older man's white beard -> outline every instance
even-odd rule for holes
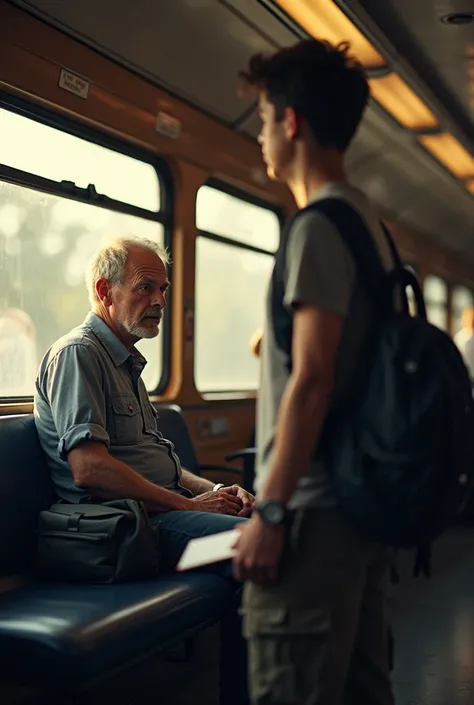
[[[122,325],[129,334],[141,339],[144,338],[150,339],[156,337],[159,332],[158,326],[155,328],[146,327],[139,324],[131,324],[124,321],[120,321]]]

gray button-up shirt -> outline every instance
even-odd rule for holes
[[[60,339],[48,350],[41,363],[36,380],[34,407],[35,422],[41,444],[46,454],[53,482],[58,496],[68,501],[76,502],[89,493],[75,487],[67,457],[69,452],[85,440],[99,441],[106,445],[110,454],[128,465],[149,481],[164,488],[182,493],[188,492],[180,486],[181,468],[172,443],[164,439],[158,430],[157,421],[159,415],[149,400],[141,375],[147,361],[136,349],[128,350],[101,318],[91,311],[82,324]]]

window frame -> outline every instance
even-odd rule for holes
[[[450,304],[451,296],[450,292],[451,290],[451,283],[449,279],[442,275],[432,271],[430,271],[424,276],[422,284],[422,292],[426,307],[428,320],[429,322],[428,309],[430,304],[438,308],[443,308],[446,315],[446,325],[443,329],[446,333],[450,333],[451,323],[451,302]],[[425,290],[425,281],[431,278],[436,278],[444,283],[446,294],[446,298],[444,303],[433,301],[426,297]]]
[[[277,252],[281,244],[285,218],[283,208],[273,203],[215,177],[211,177],[201,184],[195,194],[195,225],[196,231],[194,255],[196,263],[196,247],[197,239],[201,237],[230,246],[275,258]],[[246,203],[271,211],[277,216],[279,227],[279,238],[277,247],[274,252],[255,246],[250,245],[221,235],[197,228],[197,202],[199,190],[205,186],[212,188],[234,197]],[[193,357],[193,379],[196,390],[202,399],[244,398],[255,397],[258,388],[243,390],[230,389],[215,391],[200,390],[196,383],[196,366],[197,362],[196,349],[196,343],[194,340]],[[197,296],[196,275],[194,281],[194,302]]]
[[[174,184],[171,171],[166,161],[161,157],[131,144],[124,139],[113,137],[97,128],[92,128],[76,120],[0,91],[0,108],[4,109],[76,137],[151,165],[155,171],[160,190],[160,210],[154,212],[101,195],[87,188],[76,187],[69,181],[58,182],[27,172],[4,165],[0,161],[0,181],[16,185],[90,205],[160,223],[163,227],[164,237],[163,245],[172,253],[172,237],[174,222]],[[160,334],[162,349],[162,368],[160,378],[155,389],[147,391],[150,397],[159,395],[164,392],[170,381],[171,354],[171,317],[173,296],[171,290],[168,295],[167,314],[164,318]],[[0,406],[11,404],[29,404],[34,396],[24,397],[0,397]],[[172,279],[172,264],[168,265],[169,278]]]
[[[454,323],[457,316],[456,315],[458,312],[454,303],[455,295],[457,289],[463,289],[469,293],[471,298],[471,306],[474,306],[474,289],[469,286],[458,281],[451,285],[450,310],[452,334],[454,335],[458,332],[454,330]],[[464,308],[461,312],[461,320],[463,314]],[[462,323],[461,326],[462,329]]]

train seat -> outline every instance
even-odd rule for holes
[[[154,580],[116,585],[79,585],[39,582],[32,574],[31,567],[35,551],[37,518],[40,510],[50,505],[54,498],[42,450],[39,443],[32,415],[0,417],[0,576],[5,587],[0,594],[0,678],[5,681],[72,685],[103,677],[166,647],[185,641],[189,636],[224,617],[231,604],[232,596],[227,583],[218,577],[202,573],[170,574]],[[21,576],[20,584],[15,587],[11,576]]]
[[[200,475],[207,471],[215,471],[224,477],[227,473],[239,476],[239,483],[246,489],[252,492],[253,476],[250,482],[247,477],[246,461],[248,457],[254,458],[256,448],[248,448],[236,451],[226,457],[227,461],[244,459],[244,468],[227,465],[221,465],[200,464],[194,446],[191,435],[181,408],[177,404],[160,403],[157,408],[159,418],[158,422],[159,428],[165,438],[172,441],[176,448],[182,465],[196,475]]]

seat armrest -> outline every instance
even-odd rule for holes
[[[255,448],[244,448],[246,449],[241,449],[234,452],[226,456],[226,460],[229,461],[256,455],[257,449]]]
[[[243,474],[243,470],[240,468],[226,466],[216,465],[204,465],[199,465],[199,472],[206,471],[215,471],[232,473],[237,474]]]

